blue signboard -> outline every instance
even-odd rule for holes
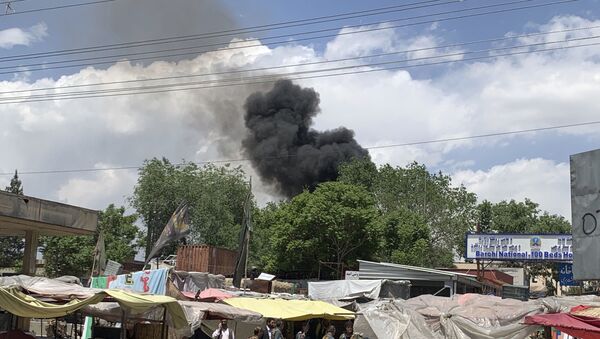
[[[578,282],[573,280],[572,264],[570,263],[562,263],[560,264],[559,265],[559,279],[561,286],[579,286]]]

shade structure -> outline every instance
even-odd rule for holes
[[[525,317],[524,323],[530,325],[539,325],[553,327],[574,337],[586,339],[600,339],[600,327],[596,326],[598,319],[589,317],[575,316],[568,313],[555,313],[553,314],[544,314],[529,316]]]
[[[199,296],[199,300],[202,301],[218,301],[228,299],[233,297],[235,296],[231,294],[219,289],[214,288],[210,288],[200,292]]]
[[[0,308],[20,317],[35,318],[58,318],[74,312],[88,305],[95,304],[102,301],[105,297],[111,297],[122,307],[127,309],[134,313],[142,313],[154,307],[161,306],[165,308],[169,316],[171,326],[177,329],[186,328],[189,326],[183,309],[176,299],[167,296],[157,295],[146,295],[118,290],[106,290],[100,291],[85,299],[80,300],[75,299],[65,304],[54,304],[41,301],[21,292],[18,287],[12,286],[0,288]]]
[[[303,300],[267,299],[263,299],[239,297],[237,298],[230,298],[223,301],[232,306],[253,311],[259,313],[268,318],[278,318],[291,321],[299,321],[317,318],[322,318],[330,320],[348,320],[354,318],[354,313],[349,311],[321,301]]]

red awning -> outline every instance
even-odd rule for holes
[[[599,323],[597,318],[595,318],[576,316],[566,313],[557,313],[553,314],[544,314],[529,316],[525,317],[524,323],[530,325],[540,325],[553,327],[572,336],[585,339],[600,339],[600,327],[595,325]]]

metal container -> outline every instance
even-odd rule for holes
[[[176,270],[180,271],[195,272],[207,272],[213,274],[219,274],[227,276],[233,275],[237,256],[236,252],[231,250],[207,245],[183,245],[178,248],[176,264]]]

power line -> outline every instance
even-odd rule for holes
[[[265,37],[261,39],[261,42],[267,40],[294,37],[298,35],[303,35],[327,32],[335,32],[334,34],[330,34],[301,38],[295,38],[294,42],[301,41],[312,40],[370,32],[393,29],[431,23],[506,12],[518,10],[535,8],[578,1],[579,0],[564,0],[552,2],[485,12],[424,21],[400,25],[396,25],[381,27],[363,28],[367,26],[380,25],[385,23],[411,20],[428,17],[503,6],[529,2],[536,0],[517,0],[510,2],[476,7],[465,9],[442,12],[397,19],[381,21],[358,25],[316,30],[305,32],[301,32]],[[122,58],[135,56],[180,51],[187,51],[205,48],[217,47],[218,51],[229,50],[235,50],[263,46],[262,43],[239,46],[234,47],[230,46],[231,41],[159,50],[83,58],[67,60],[62,60],[33,64],[5,66],[0,69],[7,69],[40,66],[44,66],[37,69],[17,70],[0,73],[1,74],[6,74],[18,72],[26,72],[65,68],[71,68],[127,62],[133,61],[150,60],[167,57],[190,56],[208,52],[215,51],[215,49],[204,49],[199,51],[146,57],[130,58],[126,60],[116,59],[104,61],[71,65],[55,66],[47,66],[54,64],[62,64],[72,62],[76,62],[98,60],[110,58]],[[347,32],[337,32],[343,28],[362,28],[359,30]],[[267,44],[284,44],[289,43],[289,39],[270,42]]]
[[[10,4],[22,2],[26,1],[28,0],[10,0],[6,1],[0,1],[0,5],[4,5],[6,4],[10,5]]]
[[[252,77],[248,77],[244,79],[226,79],[184,83],[166,84],[134,88],[123,88],[50,94],[38,95],[22,98],[32,98],[27,100],[19,100],[8,98],[0,99],[0,104],[7,104],[61,100],[106,97],[111,97],[142,94],[151,94],[189,90],[225,87],[244,85],[271,83],[283,77],[293,80],[302,80],[368,73],[393,70],[445,64],[449,63],[479,60],[509,56],[545,52],[575,48],[595,46],[600,45],[600,43],[583,44],[572,46],[562,46],[551,48],[513,52],[452,60],[443,60],[437,62],[372,69],[356,71],[289,78],[290,75],[297,75],[337,71],[348,69],[369,67],[432,59],[443,59],[470,54],[545,45],[555,43],[578,41],[600,38],[600,35],[591,37],[579,38],[553,42],[547,42],[500,48],[464,52],[434,56],[369,64],[356,65],[327,69],[306,71],[282,74],[276,74]],[[201,84],[214,84],[206,86],[194,86]],[[257,79],[257,81],[244,81],[242,80]],[[171,87],[192,86],[183,88],[173,88]],[[259,81],[266,78],[271,80]],[[100,93],[112,93],[113,94],[102,94]]]
[[[472,54],[485,53],[528,47],[543,46],[566,42],[581,41],[600,38],[600,35],[587,37],[576,38],[544,42],[514,46],[472,51],[460,52],[448,54],[408,59],[388,61],[376,63],[346,66],[342,66],[333,68],[291,72],[287,73],[273,74],[269,74],[261,76],[256,76],[244,77],[244,81],[252,80],[271,79],[286,78],[290,76],[328,72],[367,67],[383,66],[402,62],[419,61],[452,57],[463,56]],[[143,91],[152,89],[178,87],[196,85],[217,83],[232,81],[240,81],[236,78],[231,79],[220,79],[170,84],[162,84],[134,87],[80,91],[57,93],[52,93],[26,96],[8,97],[0,98],[0,102],[20,99],[51,98],[59,98],[63,96],[108,93],[131,91]]]
[[[245,73],[260,71],[267,71],[276,69],[298,67],[334,63],[364,59],[419,52],[458,47],[483,43],[488,43],[554,34],[597,29],[600,25],[596,26],[582,27],[517,35],[485,39],[466,42],[455,43],[444,45],[399,51],[344,58],[301,63],[257,68],[243,69],[243,68],[234,70],[218,72],[183,75],[163,77],[114,81],[99,83],[93,83],[40,88],[25,89],[19,90],[0,92],[0,95],[28,92],[48,91],[52,90],[111,85],[164,80],[169,80],[210,76]],[[518,48],[522,46],[511,46],[505,48]],[[7,99],[0,97],[0,100]]]
[[[446,138],[417,141],[384,145],[363,147],[368,150],[403,147],[430,144],[442,143],[468,140],[510,135],[521,134],[545,131],[593,125],[600,124],[600,121],[589,121],[585,122],[568,124],[525,129],[482,134],[459,137]],[[91,168],[77,169],[42,170],[38,171],[20,171],[19,175],[55,174],[66,173],[100,172],[103,171],[125,170],[138,169],[142,167],[138,166],[121,166],[119,167]],[[292,154],[278,156],[255,158],[256,159],[246,158],[222,159],[194,162],[189,162],[200,165],[207,164],[241,162],[256,160],[283,159],[296,157],[298,155]],[[3,172],[0,176],[14,175],[14,172]],[[177,163],[176,165],[184,165],[187,163]]]
[[[96,1],[93,1],[89,2],[79,3],[64,5],[52,7],[40,8],[21,11],[2,14],[0,14],[0,17],[5,16],[13,15],[30,13],[50,10],[54,10],[70,8],[77,7],[92,5],[106,3],[115,1],[117,0],[100,0]]]
[[[435,4],[443,0],[429,0],[400,5],[376,8],[376,9],[358,11],[312,18],[295,20],[291,21],[253,26],[244,28],[227,30],[189,35],[152,39],[130,42],[100,45],[77,48],[25,54],[0,57],[0,60],[9,61],[28,59],[35,57],[54,56],[92,52],[116,49],[140,47],[144,46],[148,43],[154,43],[159,44],[209,38],[257,32],[256,29],[270,28],[271,29],[279,29],[299,26],[293,26],[273,27],[291,24],[304,23],[307,25],[343,20],[360,17],[385,14],[400,11],[394,9],[402,9],[402,11],[411,9],[424,8],[423,5],[429,3],[434,3],[428,6],[434,6],[462,2],[468,0],[452,0],[444,2],[440,4]],[[335,20],[311,22],[305,23],[309,21],[328,19],[339,18]],[[405,9],[403,8],[412,5],[422,5],[418,7]],[[350,15],[357,15],[355,16],[340,18],[339,17]],[[370,13],[365,15],[359,15],[364,13]]]
[[[265,46],[262,42],[255,44],[247,44],[242,46],[228,47],[190,52],[122,59],[126,57],[177,51],[219,46],[229,45],[231,42],[223,42],[190,47],[171,48],[164,50],[150,51],[107,56],[92,57],[68,60],[62,60],[35,64],[4,66],[0,69],[14,69],[9,71],[0,72],[0,74],[8,74],[70,68],[104,65],[129,62],[134,61],[151,60],[183,56],[191,56],[209,52],[242,49]],[[294,42],[311,40],[385,30],[393,29],[444,21],[460,19],[485,15],[504,13],[519,10],[536,8],[579,1],[577,0],[562,0],[553,2],[497,10],[422,21],[405,24],[371,28],[353,31],[294,39]],[[337,31],[342,28],[355,27],[364,27],[364,25],[357,25],[307,32],[303,32],[274,36],[261,39],[261,41],[285,37],[293,37],[297,35],[302,35],[328,31]],[[394,20],[381,21],[377,23],[365,24],[369,26],[391,22],[408,20],[416,18],[432,16],[456,12],[463,12],[464,10],[450,11]],[[512,4],[535,1],[536,0],[518,0],[510,3],[496,4],[470,8],[466,10],[474,10],[493,7],[504,6],[508,4]],[[97,60],[106,59],[107,58],[121,58],[104,61],[56,66],[47,66],[54,64],[62,64],[73,62]],[[290,42],[288,39],[284,40],[266,43],[269,44],[286,44]],[[32,66],[43,66],[43,67],[31,69]]]

